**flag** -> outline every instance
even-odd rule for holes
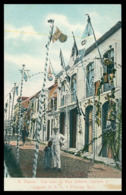
[[[87,43],[87,39],[86,38],[92,35],[93,35],[93,33],[90,21],[90,17],[88,16],[87,24],[82,36],[81,41],[80,49],[83,49],[84,48],[86,43]]]
[[[61,65],[63,68],[64,70],[65,68],[65,64],[62,52],[61,48],[60,51],[60,55],[59,56],[61,60]]]
[[[61,33],[61,31],[59,30],[60,29],[56,27],[56,29],[52,37],[52,41],[53,43],[58,40]]]
[[[59,37],[59,41],[61,42],[65,42],[67,39],[67,35],[66,35],[62,33],[61,33]]]
[[[5,104],[5,105],[7,109],[8,103]]]
[[[50,66],[49,65],[48,74],[48,80],[51,81],[53,80],[52,74]]]
[[[28,78],[26,73],[24,71],[24,79],[27,83],[27,78]]]
[[[54,23],[54,20],[51,19],[47,21],[50,23]]]
[[[19,70],[22,75],[23,71],[24,70]]]
[[[75,37],[72,31],[74,42],[72,49],[72,52],[71,56],[76,56],[74,57],[78,56],[78,50],[76,42]]]
[[[78,51],[78,55],[80,56],[80,60],[82,61],[85,53],[85,48],[82,49]]]
[[[10,101],[11,99],[11,92],[9,98],[10,96]]]
[[[91,35],[93,35],[93,33],[91,25],[89,15],[88,18],[87,22],[88,22],[86,27],[82,36],[82,40],[83,39]]]
[[[100,60],[95,59],[94,64],[94,82],[100,81],[103,74],[103,68],[101,64]]]
[[[16,86],[16,95],[18,95],[18,86]]]
[[[78,113],[81,117],[82,114],[85,120],[85,118],[86,117],[82,109],[79,105],[79,102],[77,97],[76,95],[76,99],[77,111],[77,115]]]
[[[59,29],[57,26],[56,29],[53,35],[52,36],[52,41],[53,43],[58,40],[63,43],[64,42],[67,40],[67,35],[63,34]]]
[[[24,73],[24,79],[26,82],[28,77],[25,71]],[[20,70],[21,74],[23,73],[23,70]]]

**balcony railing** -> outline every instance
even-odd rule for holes
[[[76,94],[77,93],[73,92],[69,94],[67,94],[62,96],[61,100],[61,104],[59,105],[63,106],[67,104],[67,105],[71,103],[76,101]]]

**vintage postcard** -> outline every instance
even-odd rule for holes
[[[121,35],[122,31],[121,10],[121,4],[4,4],[4,191],[122,191],[122,53],[121,49],[122,45]]]

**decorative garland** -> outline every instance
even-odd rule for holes
[[[23,65],[22,75],[21,84],[20,94],[19,105],[19,109],[18,122],[18,130],[17,143],[17,151],[16,155],[17,159],[17,163],[19,163],[19,146],[20,132],[21,124],[20,126],[21,112],[21,108],[22,94],[23,83],[24,73],[24,66],[26,65]]]
[[[43,110],[43,106],[42,102],[44,101],[43,98],[44,98],[43,94],[45,86],[46,78],[47,71],[47,67],[48,55],[49,47],[52,37],[54,25],[54,20],[50,20],[47,22],[51,22],[53,24],[49,27],[51,28],[50,35],[48,38],[49,38],[48,42],[46,46],[47,50],[46,55],[46,59],[44,73],[44,79],[42,88],[40,98],[39,110],[39,114],[37,122],[37,134],[36,145],[34,157],[33,164],[33,172],[32,177],[36,177],[37,161],[38,157],[39,145],[39,141],[41,126],[41,122],[42,112],[44,109]]]

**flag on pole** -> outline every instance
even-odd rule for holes
[[[25,71],[24,73],[24,79],[26,82],[28,77]],[[20,70],[21,74],[23,73],[23,70]]]
[[[61,32],[57,26],[56,29],[52,37],[52,41],[53,43],[58,40],[61,33]]]
[[[48,19],[48,23],[54,23],[54,20],[50,19],[49,21]]]
[[[92,34],[93,36],[93,33],[90,21],[90,17],[88,15],[87,23],[86,27],[83,33],[81,40],[80,49],[79,47],[80,50],[85,48],[85,44],[87,43],[87,37],[91,36]]]
[[[16,86],[16,95],[18,95],[18,86]]]
[[[78,51],[78,55],[80,56],[80,60],[82,61],[85,54],[85,48],[82,49]]]
[[[24,74],[24,79],[27,83],[27,79],[28,77],[25,71]]]
[[[61,42],[65,42],[67,39],[67,35],[66,35],[62,33],[61,33],[59,37],[59,41]]]
[[[52,41],[53,43],[58,40],[63,43],[64,42],[67,40],[67,35],[63,34],[59,29],[57,26],[56,29],[53,35],[52,36]]]
[[[71,56],[76,56],[74,57],[78,56],[78,48],[76,42],[75,37],[72,31],[74,42],[74,44],[73,44]]]
[[[82,40],[83,39],[91,35],[93,35],[92,27],[91,26],[90,21],[90,17],[88,16],[87,24],[82,36]]]

